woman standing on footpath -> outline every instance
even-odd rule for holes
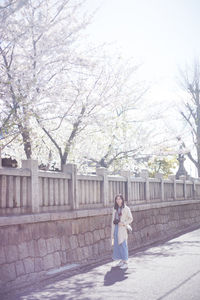
[[[122,269],[124,269],[128,268],[128,246],[127,242],[128,236],[127,231],[128,227],[130,230],[131,228],[129,224],[133,221],[133,218],[129,207],[124,203],[124,199],[122,195],[120,194],[115,196],[115,199],[113,212],[112,217],[111,234],[112,246],[114,243],[112,259],[115,260],[120,260],[120,262],[116,265],[118,266]]]

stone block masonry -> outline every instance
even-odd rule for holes
[[[111,257],[110,232],[111,226],[111,214],[112,208],[103,208],[99,209],[69,211],[60,213],[56,212],[39,214],[4,217],[0,217],[0,293],[25,285],[45,277],[48,271],[54,269],[73,263],[86,264],[93,262],[97,262],[106,258]],[[196,200],[187,200],[183,201],[174,201],[130,206],[134,220],[132,224],[133,232],[129,234],[129,250],[145,246],[180,233],[185,230],[200,226],[200,201]]]

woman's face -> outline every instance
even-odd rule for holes
[[[123,206],[122,205],[122,199],[119,197],[117,197],[116,201],[119,207]]]

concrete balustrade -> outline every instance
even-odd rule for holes
[[[22,160],[22,168],[17,169],[0,167],[0,216],[16,214],[45,212],[82,209],[104,207],[108,207],[112,206],[115,195],[121,193],[130,204],[140,204],[180,200],[193,199],[200,199],[200,182],[198,179],[192,180],[187,180],[184,176],[180,179],[176,181],[175,176],[171,176],[167,179],[163,179],[163,174],[156,174],[156,178],[149,178],[148,171],[143,169],[139,177],[131,177],[130,171],[121,171],[120,176],[109,176],[106,168],[98,168],[95,175],[78,175],[76,165],[72,164],[66,164],[61,172],[42,171],[38,170],[38,164],[36,160]]]
[[[2,163],[1,152],[1,146],[0,148],[0,169],[2,167]]]
[[[96,262],[111,257],[111,246],[110,242],[112,209],[115,195],[122,192],[133,214],[133,231],[129,235],[129,250],[145,246],[183,232],[200,226],[200,183],[199,179],[191,180],[184,178],[176,180],[174,175],[165,180],[161,174],[157,174],[155,178],[149,178],[147,170],[142,170],[140,177],[131,177],[130,171],[122,171],[120,176],[110,176],[105,168],[97,169],[96,175],[78,175],[76,165],[72,164],[65,165],[62,172],[39,171],[37,161],[31,160],[23,160],[22,168],[16,169],[0,167],[0,174],[0,294],[13,288],[29,284],[48,277],[48,272],[67,266],[73,263],[84,264]]]
[[[0,217],[0,296],[6,291],[25,285],[34,283],[42,279],[48,278],[50,270],[57,272],[64,267],[70,267],[70,265],[75,263],[80,265],[94,263],[107,259],[111,259],[111,219],[112,207],[105,208],[76,210],[25,215]],[[199,228],[200,224],[200,200],[184,200],[182,201],[173,201],[133,205],[129,205],[133,216],[132,231],[129,235],[128,243],[129,251],[157,242],[188,230]]]

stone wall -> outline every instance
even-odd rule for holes
[[[5,217],[0,218],[0,289],[2,293],[18,286],[28,284],[46,276],[48,271],[63,266],[74,263],[82,264],[86,264],[99,261],[105,258],[111,257],[110,237],[111,211],[110,207],[102,209],[83,210],[59,213],[47,213],[32,215]],[[172,236],[189,228],[200,226],[200,201],[194,200],[184,201],[143,205],[139,205],[131,207],[134,220],[132,225],[133,231],[129,236],[129,249],[135,249]]]

